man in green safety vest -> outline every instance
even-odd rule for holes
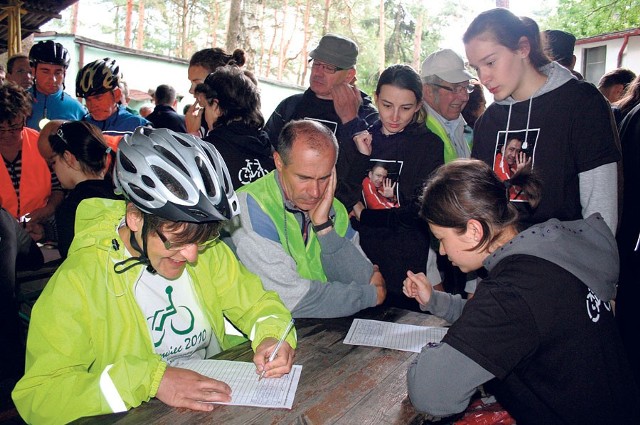
[[[232,241],[238,257],[247,268],[260,277],[265,289],[276,291],[295,318],[324,318],[349,316],[363,309],[381,304],[386,296],[385,282],[376,266],[372,264],[360,248],[358,234],[350,225],[348,213],[344,205],[334,197],[336,185],[336,173],[335,169],[338,147],[335,135],[325,126],[315,121],[295,119],[284,126],[279,138],[277,151],[274,155],[276,170],[238,190],[238,203],[241,211],[239,219],[228,223]]]
[[[423,96],[428,112],[426,123],[427,127],[441,138],[444,144],[445,163],[458,158],[470,158],[470,150],[464,135],[465,120],[460,113],[469,100],[469,95],[473,90],[473,85],[468,82],[474,77],[465,69],[463,60],[458,54],[449,49],[443,49],[435,52],[428,56],[422,64],[421,73],[423,84]]]

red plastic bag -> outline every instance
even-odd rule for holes
[[[479,399],[470,404],[463,417],[454,423],[454,425],[516,425],[515,421],[509,414],[498,402],[496,402],[494,397],[488,397]]]

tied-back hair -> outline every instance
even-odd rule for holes
[[[541,183],[529,167],[525,167],[517,172],[512,178],[505,182],[500,180],[489,165],[479,160],[471,159],[459,159],[444,165],[437,169],[427,183],[421,199],[420,214],[428,223],[443,227],[456,229],[460,235],[466,232],[468,220],[477,220],[483,227],[483,236],[473,250],[486,249],[499,239],[505,230],[512,226],[518,227],[518,210],[509,200],[509,185],[519,186],[527,196],[531,207],[535,208],[539,203],[541,192]]]
[[[416,104],[421,106],[412,122],[423,122],[426,118],[426,110],[422,102],[423,97],[422,82],[420,76],[411,66],[402,64],[396,64],[388,67],[382,72],[378,80],[375,95],[379,96],[382,86],[386,85],[390,85],[401,89],[405,89],[413,92],[416,98]]]
[[[235,49],[232,54],[227,54],[225,50],[221,48],[207,48],[196,52],[192,56],[190,60],[189,66],[200,66],[211,72],[222,66],[229,65],[234,65],[241,67],[246,63],[245,51],[241,49]]]
[[[49,144],[53,152],[62,157],[65,151],[68,151],[75,156],[79,163],[82,171],[86,174],[90,174],[97,175],[103,172],[107,175],[115,162],[115,154],[108,146],[100,130],[94,125],[84,121],[72,121],[62,123],[55,132],[49,135]]]
[[[194,93],[200,93],[204,95],[209,105],[213,105],[214,100],[217,100],[222,115],[217,120],[214,126],[227,125],[234,121],[239,121],[251,128],[260,129],[264,126],[265,121],[261,111],[261,102],[258,88],[251,78],[241,69],[233,65],[226,65],[219,68],[207,76],[204,82],[197,85]]]
[[[499,44],[504,46],[514,52],[519,49],[519,41],[523,36],[528,39],[530,46],[529,60],[535,68],[539,68],[551,62],[545,51],[542,43],[539,28],[537,24],[533,19],[526,17],[519,17],[515,15],[507,9],[503,8],[495,8],[481,13],[472,21],[463,36],[463,41],[466,45],[474,38],[488,34]]]

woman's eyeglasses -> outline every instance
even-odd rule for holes
[[[166,237],[160,230],[155,230],[163,244],[165,249],[173,251],[181,251],[187,246],[193,244],[187,243],[178,244],[170,241]],[[214,245],[217,241],[220,236],[218,232],[214,237],[202,243],[196,245],[199,252],[202,252]]]

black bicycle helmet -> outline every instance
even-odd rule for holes
[[[68,68],[70,61],[68,50],[61,44],[50,40],[41,41],[32,46],[29,52],[29,60],[32,66],[36,67],[40,63],[50,64],[62,66]]]
[[[126,136],[119,144],[113,179],[116,189],[143,211],[175,222],[206,222],[227,220],[240,213],[237,197],[234,191],[226,164],[216,149],[210,144],[202,141],[195,136],[176,132],[166,129],[154,129],[147,127],[138,127],[131,136]]]
[[[76,80],[76,96],[84,98],[105,93],[119,87],[121,76],[118,64],[114,59],[106,58],[94,61],[84,66],[78,73]]]

